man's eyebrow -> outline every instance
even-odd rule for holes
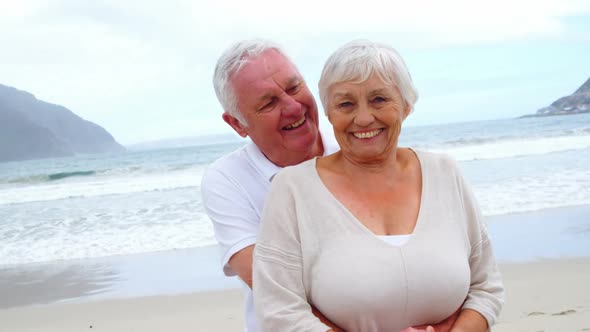
[[[286,86],[289,87],[293,85],[298,84],[304,81],[303,80],[303,79],[298,76],[292,76],[287,82]]]
[[[275,95],[272,93],[267,93],[263,95],[258,98],[257,97],[257,102],[262,102],[272,98]]]
[[[285,85],[285,89],[287,89],[294,85],[304,82],[302,78],[298,76],[292,76],[292,77],[288,79]],[[258,102],[262,102],[272,98],[273,96],[274,98],[274,93],[266,93],[263,95],[256,99]]]

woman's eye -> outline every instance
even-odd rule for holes
[[[343,102],[336,105],[340,108],[347,108],[353,106],[352,102]]]
[[[372,102],[377,103],[381,103],[386,101],[386,99],[382,97],[378,96],[376,97],[374,97],[372,101]]]

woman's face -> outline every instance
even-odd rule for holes
[[[395,150],[403,121],[409,110],[395,86],[384,82],[378,75],[373,74],[369,79],[361,83],[342,82],[334,84],[328,89],[328,117],[333,127],[334,133],[343,154],[347,159],[356,163],[369,164],[382,162],[393,156],[392,154]]]

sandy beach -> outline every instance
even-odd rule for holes
[[[237,280],[223,277],[219,268],[219,255],[216,247],[205,247],[186,250],[180,250],[133,255],[16,266],[0,266],[0,332],[37,331],[41,332],[120,331],[243,331],[243,296]],[[492,330],[501,332],[540,331],[590,331],[590,214],[590,206],[578,206],[499,216],[489,218],[490,231],[506,288],[506,302],[498,323]]]
[[[68,303],[19,307],[0,310],[0,331],[14,332],[27,331],[68,332],[91,331],[140,331],[144,332],[159,331],[242,331],[243,326],[242,305],[242,296],[239,288],[225,291],[207,292],[168,296],[156,296],[114,300],[105,300],[82,303]],[[565,260],[544,260],[539,262],[502,264],[501,268],[505,281],[507,293],[506,303],[499,322],[492,330],[501,332],[532,331],[590,331],[590,287],[588,283],[590,279],[590,259],[567,259]]]

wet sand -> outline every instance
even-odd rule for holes
[[[244,327],[242,294],[237,281],[222,276],[219,266],[219,255],[216,247],[191,249],[135,255],[16,266],[0,266],[0,331],[58,331],[63,332],[86,331],[242,331]],[[503,275],[507,293],[506,302],[498,323],[492,331],[590,331],[590,206],[579,206],[492,217],[488,219],[494,248]]]

